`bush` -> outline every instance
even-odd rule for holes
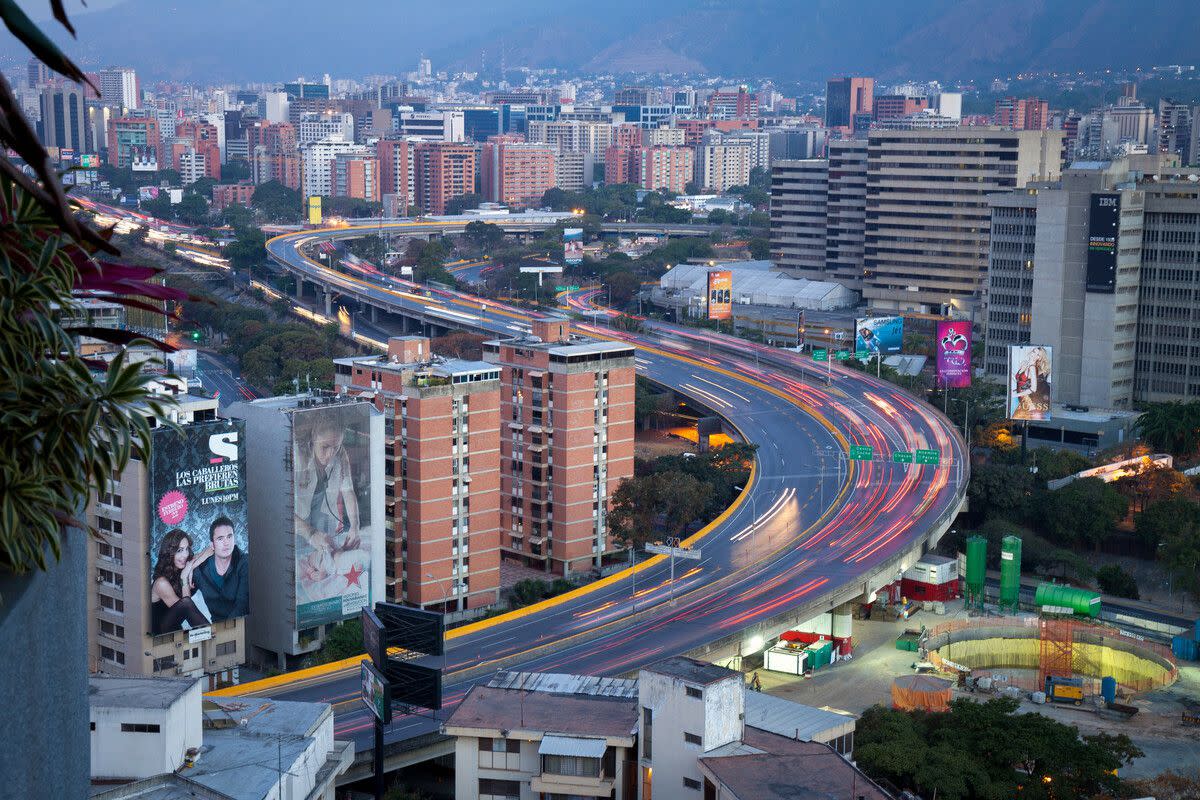
[[[1139,600],[1140,596],[1135,578],[1120,566],[1115,564],[1108,564],[1097,569],[1096,576],[1099,587],[1103,593],[1130,599]]]

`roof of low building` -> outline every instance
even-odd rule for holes
[[[89,706],[104,708],[123,708],[166,709],[183,697],[196,682],[193,678],[147,677],[136,676],[126,677],[94,676],[89,677]]]
[[[676,656],[659,661],[647,667],[646,671],[668,676],[675,677],[688,682],[706,685],[733,678],[743,680],[742,673],[710,663],[682,656]]]
[[[489,730],[530,731],[582,736],[629,737],[637,724],[637,704],[635,698],[582,694],[564,694],[505,689],[488,686],[474,686],[444,725],[448,728],[463,728]]]
[[[783,736],[805,741],[830,739],[854,731],[855,717],[833,711],[801,704],[760,692],[747,692],[745,699],[745,721],[746,725]]]
[[[217,791],[184,777],[171,773],[165,773],[141,780],[115,785],[96,784],[91,787],[89,793],[90,800],[234,800],[234,796]]]

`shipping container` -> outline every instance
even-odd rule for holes
[[[1098,616],[1101,608],[1101,596],[1096,592],[1053,583],[1043,583],[1038,585],[1035,596],[1035,605],[1040,609],[1046,610],[1047,608],[1055,610],[1061,609],[1072,614],[1094,618]]]
[[[1083,691],[1082,680],[1078,678],[1068,678],[1052,676],[1047,676],[1045,683],[1045,690],[1048,700],[1055,702],[1067,702],[1081,705],[1083,698]]]
[[[832,641],[823,641],[814,643],[805,648],[806,662],[806,667],[810,669],[815,670],[830,664],[832,660]]]
[[[1172,642],[1172,651],[1176,658],[1191,661],[1195,661],[1200,660],[1200,642],[1182,635],[1173,637]]]
[[[806,656],[804,649],[797,647],[785,647],[774,647],[767,650],[764,656],[764,666],[766,670],[794,675],[802,675]]]

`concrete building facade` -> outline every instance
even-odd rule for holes
[[[427,213],[436,215],[445,213],[447,203],[452,199],[475,191],[477,162],[475,147],[460,143],[436,141],[421,141],[414,144],[414,203]]]

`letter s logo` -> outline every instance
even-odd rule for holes
[[[223,457],[231,461],[238,461],[238,433],[234,431],[210,435],[209,440],[209,446],[210,450],[214,455]]]

